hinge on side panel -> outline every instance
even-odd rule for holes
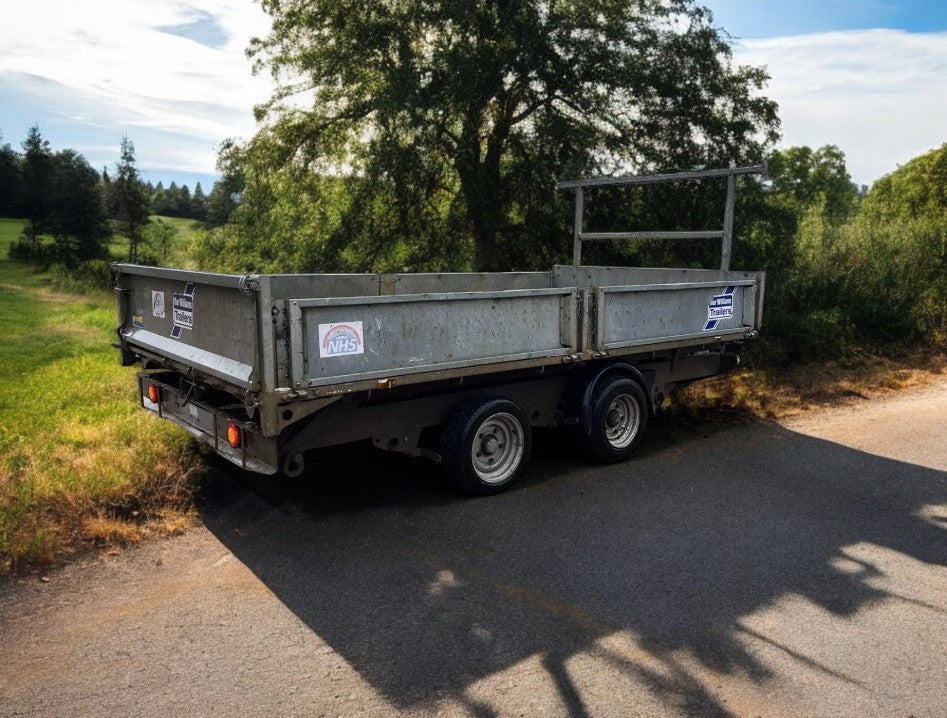
[[[584,290],[580,289],[576,289],[573,293],[575,301],[575,326],[576,348],[579,353],[585,349],[585,321],[583,309],[583,300]]]
[[[248,298],[253,298],[260,287],[259,280],[259,275],[249,274],[244,274],[239,281],[239,288]]]
[[[251,390],[247,389],[244,393],[243,404],[248,416],[252,419],[259,405],[257,397]]]
[[[588,294],[589,302],[588,316],[590,325],[588,335],[590,346],[586,349],[591,349],[600,345],[601,341],[599,334],[598,314],[599,310],[598,293],[590,291]]]

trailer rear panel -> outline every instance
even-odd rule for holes
[[[116,265],[119,272],[117,284],[119,299],[119,332],[122,343],[137,352],[217,380],[241,390],[258,390],[261,385],[258,371],[260,331],[255,292],[248,290],[245,279],[240,276],[127,265]]]

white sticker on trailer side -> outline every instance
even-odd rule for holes
[[[716,329],[721,321],[732,318],[734,310],[734,294],[736,286],[728,286],[723,294],[715,295],[711,298],[708,304],[707,315],[707,320],[703,330],[707,331]]]
[[[152,290],[151,294],[152,296],[152,313],[155,318],[165,318],[165,293],[161,291]]]
[[[321,358],[335,357],[360,354],[364,354],[363,325],[361,321],[351,321],[323,324],[319,324],[319,353]]]

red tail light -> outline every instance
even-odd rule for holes
[[[147,387],[147,396],[150,402],[155,404],[159,403],[160,394],[157,385],[153,383],[149,383]]]
[[[234,423],[229,423],[227,430],[227,439],[231,447],[235,449],[240,448],[242,439],[241,430],[239,426]]]

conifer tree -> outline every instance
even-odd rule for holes
[[[133,142],[125,135],[121,144],[121,158],[117,166],[117,175],[114,181],[115,213],[121,230],[129,239],[129,262],[137,261],[143,231],[149,220],[149,196],[145,186],[141,181],[135,162],[135,151]]]

